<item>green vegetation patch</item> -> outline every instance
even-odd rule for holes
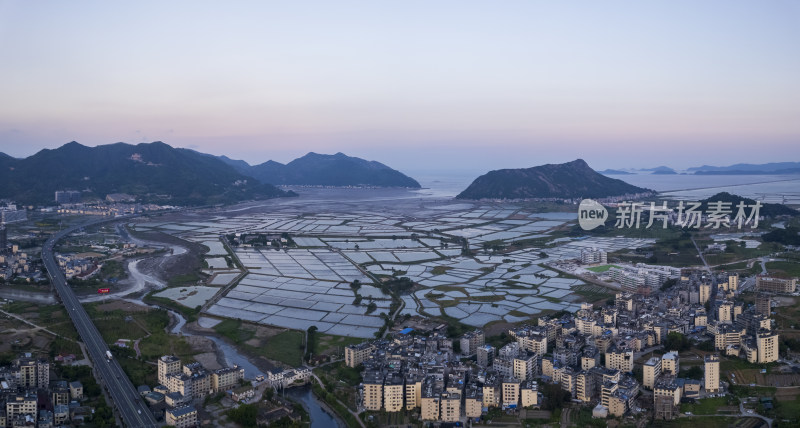
[[[213,327],[214,330],[221,335],[229,339],[237,345],[249,340],[254,336],[254,332],[249,329],[243,328],[241,320],[226,319]]]
[[[734,405],[738,405],[738,400],[729,400],[728,397],[716,397],[714,398],[706,398],[699,400],[693,404],[681,404],[680,410],[682,413],[689,412],[696,415],[708,415],[717,414],[719,408]]]
[[[287,330],[268,339],[267,343],[259,352],[268,359],[281,362],[294,367],[301,366],[304,348],[303,342],[304,338],[304,333],[294,330]]]
[[[612,268],[620,268],[620,267],[616,265],[612,265],[608,264],[610,265],[594,266],[596,267],[587,268],[587,270],[598,273],[602,273],[607,271],[611,269]]]
[[[800,277],[800,263],[795,262],[783,261],[771,261],[766,264],[766,266],[768,273],[779,272],[791,277]]]
[[[452,268],[448,266],[436,266],[431,271],[433,275],[440,275],[444,274],[449,270]]]

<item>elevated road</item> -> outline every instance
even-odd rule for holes
[[[141,397],[116,360],[107,358],[108,347],[97,329],[80,303],[77,297],[67,284],[66,280],[57,263],[53,251],[55,243],[67,235],[80,228],[118,219],[96,220],[66,229],[59,232],[48,239],[42,250],[42,259],[54,287],[86,347],[90,357],[94,363],[94,368],[101,381],[101,385],[108,391],[112,401],[111,405],[115,408],[124,425],[128,427],[154,427],[161,426],[155,420]]]

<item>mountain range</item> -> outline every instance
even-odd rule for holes
[[[242,174],[252,177],[263,183],[279,185],[340,186],[402,187],[407,188],[421,188],[420,184],[412,178],[377,161],[369,161],[339,153],[333,155],[319,154],[311,152],[286,164],[279,163],[271,160],[257,165],[249,165],[246,161],[233,159],[223,156],[219,158]]]
[[[775,163],[757,164],[751,164],[743,163],[722,167],[705,165],[698,167],[689,168],[688,171],[693,172],[698,175],[769,175],[792,174],[800,174],[800,162],[773,162]]]
[[[54,199],[54,192],[58,190],[79,190],[89,198],[103,198],[110,193],[126,193],[136,196],[138,201],[163,203],[177,205],[195,205],[229,203],[252,199],[259,199],[297,195],[260,182],[242,174],[221,160],[186,149],[174,148],[162,142],[144,143],[135,145],[120,143],[89,147],[73,141],[56,149],[44,149],[24,159],[17,159],[0,153],[0,198],[12,199],[21,204],[50,204]]]
[[[571,162],[560,164],[549,164],[523,169],[504,169],[492,171],[475,179],[470,186],[458,195],[457,199],[524,199],[547,198],[599,198],[653,192],[652,190],[637,187],[618,179],[610,178],[596,172],[582,158]]]

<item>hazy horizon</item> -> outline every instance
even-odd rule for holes
[[[380,3],[352,2],[301,4],[278,2],[140,2],[129,4],[83,1],[69,3],[0,1],[0,98],[0,151],[19,158],[75,140],[87,146],[125,142],[133,144],[156,141],[257,164],[271,159],[284,163],[310,152],[347,154],[381,162],[400,170],[484,170],[523,167],[585,159],[594,169],[667,166],[682,170],[691,166],[800,160],[800,58],[798,54],[800,4],[791,1],[757,2],[717,1],[603,2],[505,2],[501,5],[469,1]]]

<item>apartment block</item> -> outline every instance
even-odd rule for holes
[[[796,290],[796,285],[797,279],[793,278],[789,279],[763,275],[758,275],[756,278],[756,290],[759,291],[771,293],[779,293],[783,294],[794,293]]]
[[[643,384],[646,388],[653,389],[655,385],[657,380],[661,374],[662,368],[662,360],[657,357],[652,357],[644,363],[643,368]]]
[[[633,372],[634,355],[633,351],[613,348],[606,353],[606,368],[619,370],[622,372]]]
[[[363,363],[367,359],[375,349],[374,345],[368,342],[345,346],[345,362],[348,367],[355,367]]]
[[[173,426],[177,428],[183,428],[194,427],[198,425],[197,410],[192,406],[185,406],[167,410],[165,414],[165,418],[167,425]]]
[[[159,383],[163,385],[167,385],[167,374],[177,374],[181,372],[181,363],[180,359],[175,356],[166,355],[159,358],[157,362],[158,378]]]
[[[719,372],[720,366],[720,360],[718,355],[707,355],[704,359],[704,372],[705,390],[708,392],[715,392],[719,391],[720,376]]]

